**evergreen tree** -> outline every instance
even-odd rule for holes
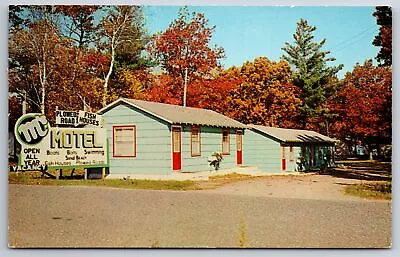
[[[380,50],[376,58],[380,65],[381,66],[392,66],[392,12],[391,7],[387,6],[378,6],[373,14],[373,16],[377,18],[377,23],[380,27],[379,34],[375,38],[372,45],[380,47]]]
[[[337,72],[343,68],[343,65],[333,66],[329,67],[326,63],[337,60],[331,57],[326,56],[331,52],[321,50],[327,40],[324,39],[318,43],[313,41],[314,39],[313,33],[317,28],[308,24],[306,20],[301,19],[297,24],[296,32],[293,35],[294,41],[293,45],[286,42],[282,49],[287,54],[282,56],[294,69],[294,84],[298,86],[302,92],[302,104],[300,108],[300,117],[303,129],[307,126],[307,122],[314,121],[322,116],[328,115],[325,107],[326,99],[335,91],[336,83],[332,83],[332,78],[336,76]]]
[[[109,87],[110,81],[115,70],[119,66],[122,68],[127,67],[132,68],[136,68],[135,64],[140,64],[142,60],[141,54],[144,49],[145,40],[144,19],[141,6],[134,6],[122,5],[120,6],[111,6],[107,7],[107,14],[99,24],[98,35],[100,39],[99,44],[99,48],[109,55],[111,58],[107,75],[105,76],[103,88],[103,106],[106,106],[111,99],[109,95]]]

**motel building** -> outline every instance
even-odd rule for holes
[[[218,172],[226,173],[233,172],[250,174],[295,172],[301,169],[311,169],[320,167],[333,152],[335,140],[312,131],[276,128],[254,125],[246,125],[211,110],[144,101],[124,98],[120,98],[97,112],[102,116],[108,144],[108,155],[109,161],[106,173],[107,178],[116,178],[129,177],[133,178],[160,177],[183,176],[193,174],[209,173],[215,170],[209,163],[211,156],[217,152],[222,154],[223,158]],[[96,171],[92,170],[94,176]]]

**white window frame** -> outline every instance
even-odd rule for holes
[[[230,155],[230,130],[228,129],[222,129],[222,155]],[[227,148],[229,149],[225,149],[224,146],[224,135],[225,131],[227,134],[227,143],[228,141]]]
[[[134,125],[126,125],[122,126],[113,126],[113,157],[118,158],[135,158],[136,156],[136,126]],[[124,129],[128,130],[132,130],[132,136],[131,140],[125,140],[127,141],[120,140],[119,141],[117,137],[119,136],[117,131],[123,131]],[[116,150],[119,148],[118,144],[122,144],[127,142],[132,144],[132,151],[129,153],[116,153],[120,150]]]
[[[192,126],[191,129],[190,138],[191,156],[192,157],[200,157],[201,155],[201,130],[199,126]],[[198,143],[198,149],[195,149],[198,151],[194,151],[194,146],[195,148],[195,143]],[[197,137],[194,137],[193,132],[194,130],[197,131]]]

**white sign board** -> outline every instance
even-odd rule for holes
[[[103,125],[103,123],[102,116],[95,113],[91,113],[83,111],[79,111],[78,114],[78,124],[83,125],[92,125],[98,127],[102,127]]]
[[[102,128],[51,128],[49,123],[43,114],[27,114],[19,118],[15,127],[15,134],[18,141],[21,145],[21,152],[19,162],[23,169],[28,170],[34,170],[41,166],[46,165],[59,168],[66,167],[106,167],[108,162],[107,153],[107,148],[106,131]]]
[[[56,112],[55,110],[56,125],[69,125],[73,126],[84,125],[89,125],[97,127],[102,127],[103,124],[101,115],[84,111],[73,111],[57,110]]]
[[[77,126],[78,124],[78,112],[74,111],[70,111],[59,110],[55,111],[56,124],[59,125],[70,125]]]

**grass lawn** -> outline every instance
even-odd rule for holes
[[[65,177],[59,180],[41,177],[41,172],[9,172],[8,178],[9,184],[41,185],[73,186],[102,186],[119,188],[140,189],[165,190],[202,190],[215,188],[222,185],[238,181],[250,179],[255,177],[248,175],[243,175],[235,173],[219,176],[211,176],[208,181],[198,181],[186,180],[182,181],[174,180],[158,180],[136,179],[98,179],[84,180],[83,177],[82,171],[76,171],[72,177],[70,175],[72,171],[64,170],[63,173]]]
[[[363,183],[354,185],[350,185],[345,188],[345,192],[348,194],[357,196],[365,198],[379,199],[390,200],[392,199],[392,183],[390,182],[376,182],[372,183]]]

